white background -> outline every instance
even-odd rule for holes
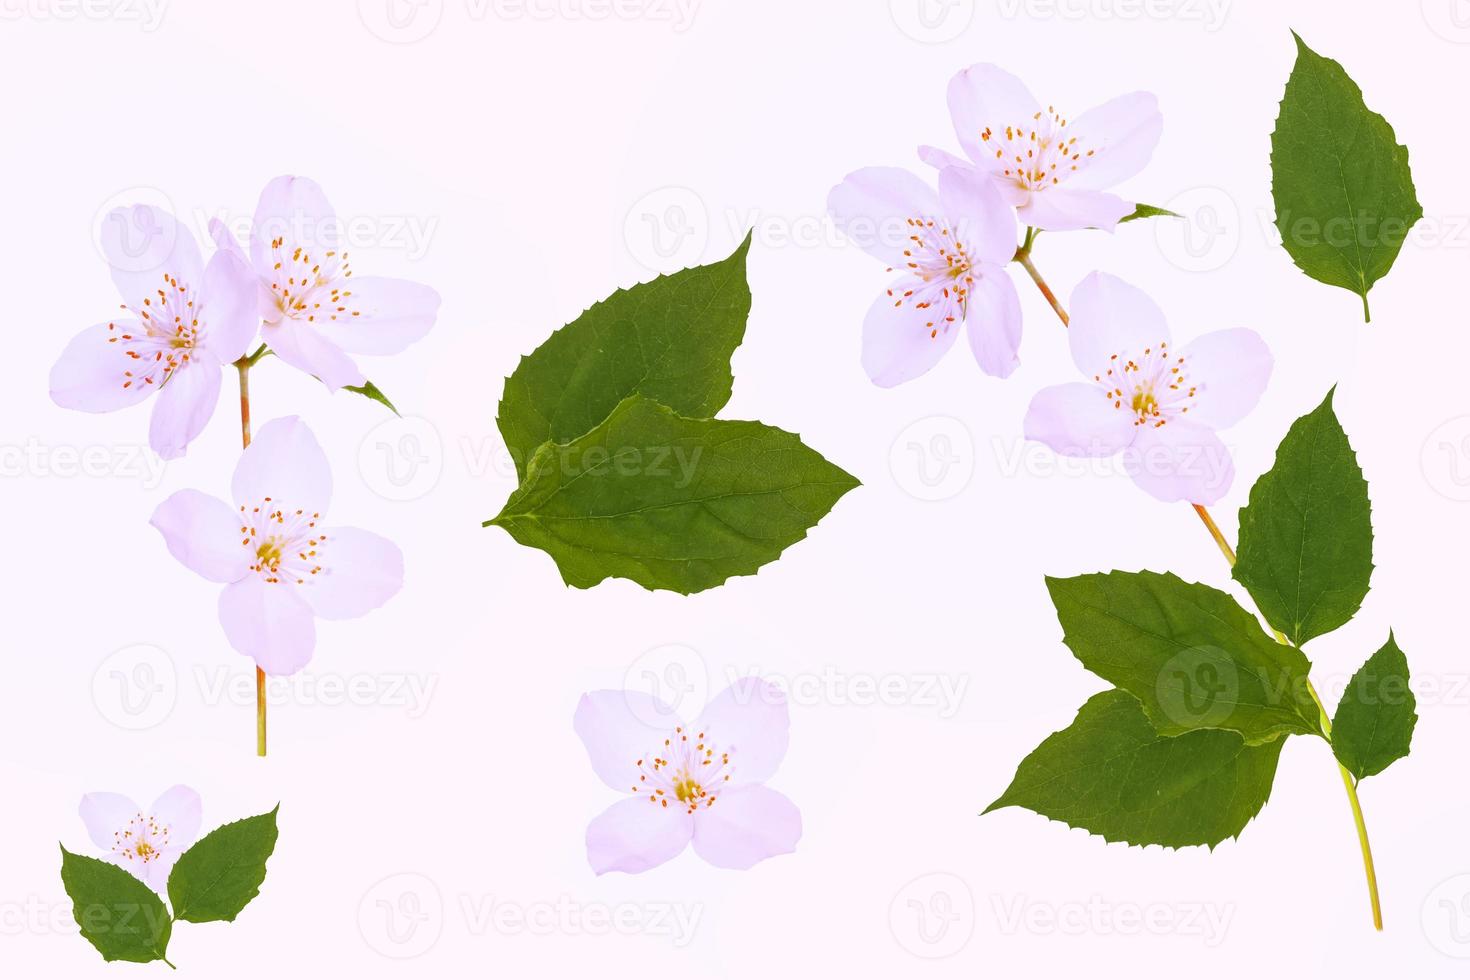
[[[104,964],[73,929],[55,845],[91,852],[75,808],[84,791],[117,790],[146,802],[177,781],[201,791],[207,828],[281,803],[281,838],[262,893],[233,926],[179,925],[169,956],[189,976],[509,976],[1237,976],[1250,969],[1295,976],[1464,976],[1470,943],[1466,526],[1470,511],[1467,142],[1457,100],[1470,82],[1470,6],[1446,0],[1389,4],[971,0],[824,3],[712,0],[617,7],[424,0],[393,26],[382,0],[338,4],[165,2],[0,0],[6,156],[4,382],[0,389],[6,651],[1,723],[0,962],[14,975],[99,976],[167,969]],[[1149,567],[1231,589],[1225,564],[1187,506],[1156,504],[1119,475],[1051,471],[1048,454],[1017,439],[1024,407],[1037,387],[1073,378],[1062,329],[1025,281],[1023,366],[1005,383],[983,377],[962,344],[932,374],[894,391],[873,388],[858,366],[859,322],[885,277],[879,264],[835,239],[822,214],[828,188],[868,164],[915,165],[916,143],[955,146],[943,94],[954,71],[989,59],[1071,114],[1134,88],[1158,93],[1167,125],[1152,164],[1125,192],[1186,213],[1188,223],[1042,237],[1036,258],[1063,296],[1092,267],[1123,275],[1158,298],[1180,339],[1234,324],[1257,328],[1275,350],[1277,369],[1258,411],[1227,434],[1240,475],[1217,513],[1233,540],[1236,510],[1288,426],[1331,387],[1372,489],[1376,535],[1373,589],[1354,623],[1311,644],[1317,684],[1331,699],[1392,626],[1422,688],[1414,754],[1362,789],[1382,886],[1386,932],[1372,933],[1352,822],[1327,746],[1299,738],[1286,747],[1270,805],[1237,842],[1179,853],[1112,845],[1018,809],[980,817],[1024,755],[1101,685],[1062,646],[1041,576]],[[243,222],[267,179],[290,171],[320,180],[353,233],[354,269],[432,283],[445,299],[435,332],[401,357],[363,362],[409,420],[266,361],[254,374],[256,422],[300,412],[327,446],[337,481],[330,519],[390,534],[408,556],[405,591],[367,619],[321,626],[315,662],[272,705],[272,756],[255,759],[248,665],[223,642],[212,586],[172,561],[146,519],[157,502],[183,486],[224,493],[238,451],[231,393],[189,455],[158,473],[146,452],[147,408],[89,417],[50,404],[46,372],[68,338],[118,303],[93,237],[99,213],[124,200],[166,202],[198,229],[213,213]],[[514,486],[493,421],[503,377],[554,328],[618,286],[728,252],[751,225],[754,306],[727,415],[787,427],[865,482],[775,566],[690,599],[612,581],[585,593],[563,587],[549,558],[481,526]],[[688,708],[750,669],[788,684],[793,702],[791,752],[772,784],[801,806],[806,831],[797,851],[740,874],[706,867],[692,852],[646,875],[593,877],[583,854],[583,828],[614,797],[591,772],[570,720],[581,691],[661,680]],[[1374,323],[1363,326],[1357,297],[1307,280],[1272,241],[1267,140],[1294,53],[1288,26],[1346,67],[1407,145],[1426,220],[1373,296]]]

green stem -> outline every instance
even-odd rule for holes
[[[1361,850],[1375,930],[1383,930],[1381,906],[1374,862],[1364,819],[1354,780],[1351,773],[1339,762],[1338,766],[1350,804]],[[1031,260],[1030,247],[1034,240],[1033,229],[1028,228],[1024,244],[1016,251],[1015,260],[1025,269],[1065,326],[1069,326],[1069,317]],[[1194,509],[1231,567],[1236,564],[1236,554],[1206,508],[1193,503]],[[1307,689],[1318,709],[1324,736],[1330,745],[1332,728],[1329,715],[1309,678]],[[1291,645],[1283,634],[1273,629],[1277,641],[1284,645]],[[1365,313],[1367,308],[1365,295],[1364,299]]]

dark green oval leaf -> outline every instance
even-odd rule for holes
[[[71,853],[61,847],[63,857],[61,876],[65,889],[73,904],[73,915],[83,935],[108,962],[118,960],[141,963],[164,960],[171,935],[172,921],[162,901],[154,891],[123,868],[106,861]]]
[[[1278,449],[1273,467],[1257,480],[1239,517],[1239,551],[1232,575],[1247,589],[1268,622],[1298,646],[1351,620],[1368,591],[1372,568],[1372,533],[1368,487],[1350,444],[1334,412],[1331,391],[1318,408],[1294,422]]]
[[[1200,584],[1187,583],[1171,574],[1113,572],[1062,579],[1048,577],[1047,582],[1068,646],[1085,667],[1138,699],[1159,735],[1177,735],[1197,729],[1224,729],[1237,732],[1250,744],[1261,744],[1290,733],[1321,734],[1320,714],[1306,686],[1310,665],[1300,650],[1277,643],[1263,632],[1256,618],[1225,593]]]
[[[523,483],[491,524],[502,527],[519,542],[549,552],[567,584],[584,589],[612,576],[628,578],[649,589],[664,589],[687,594],[719,585],[731,576],[752,574],[806,534],[857,481],[804,445],[796,435],[756,422],[684,418],[646,397],[634,396],[624,400],[600,426],[569,444],[546,444],[534,455]]]
[[[1417,720],[1415,697],[1409,685],[1409,670],[1406,658],[1391,634],[1384,646],[1365,662],[1351,680],[1340,701],[1334,718],[1331,741],[1337,758],[1358,780],[1379,773],[1396,760],[1409,755],[1412,736]]]
[[[180,856],[168,878],[168,894],[177,919],[191,922],[232,921],[257,894],[266,874],[266,862],[273,852],[277,839],[277,807],[268,813],[243,819],[220,827],[198,841]]]
[[[1410,173],[1407,148],[1397,143],[1391,124],[1365,106],[1361,90],[1336,61],[1317,55],[1293,32],[1298,51],[1271,138],[1272,189],[1277,223],[1285,248],[1299,268],[1315,280],[1350,290],[1362,297],[1365,320],[1369,319],[1367,293],[1390,270],[1412,225],[1422,216]]]
[[[1010,786],[985,812],[1016,805],[1114,841],[1138,845],[1158,844],[1170,848],[1199,845],[1213,846],[1237,835],[1268,801],[1284,737],[1256,746],[1249,745],[1236,733],[1218,730],[1196,730],[1173,738],[1157,735],[1139,701],[1124,691],[1114,690],[1096,695],[1082,706],[1071,726],[1046,738],[1020,765]]]

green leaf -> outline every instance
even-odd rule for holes
[[[1369,658],[1353,677],[1339,702],[1333,722],[1331,741],[1338,760],[1358,779],[1380,773],[1393,762],[1408,755],[1417,718],[1415,697],[1409,685],[1409,671],[1406,659],[1391,633],[1385,645]]]
[[[362,386],[343,386],[347,390],[362,395],[385,406],[396,415],[400,415],[397,409],[384,393],[370,380],[366,380]]]
[[[1167,738],[1155,732],[1137,698],[1114,689],[1097,695],[1084,704],[1071,726],[1048,737],[1021,763],[1010,786],[985,812],[1008,806],[1019,806],[1107,839],[1137,845],[1157,844],[1173,848],[1199,845],[1214,846],[1237,835],[1268,801],[1284,737],[1251,747],[1236,733],[1218,730],[1198,730]]]
[[[687,269],[615,293],[551,335],[549,339],[523,360],[506,382],[496,421],[523,480],[533,453],[546,442],[567,443],[599,426],[626,397],[641,393],[687,417],[709,418],[727,403],[734,383],[729,359],[742,340],[751,303],[745,272],[749,236],[730,257],[714,264]]]
[[[1250,744],[1261,744],[1287,733],[1321,734],[1320,714],[1306,687],[1310,664],[1300,650],[1276,643],[1262,631],[1257,620],[1229,595],[1201,584],[1186,583],[1172,574],[1115,572],[1046,579],[1068,646],[1086,668],[1137,698],[1160,735],[1177,735],[1197,729],[1224,729],[1237,732]]]
[[[733,576],[751,574],[803,537],[857,481],[804,445],[797,436],[757,422],[685,418],[644,396],[631,396],[590,433],[568,444],[544,444],[533,457],[524,481],[495,519],[485,523],[502,527],[519,542],[549,552],[567,584],[584,589],[612,576],[628,578],[649,589],[663,589],[687,594],[716,586]]]
[[[1146,204],[1138,203],[1133,212],[1119,220],[1119,224],[1146,218],[1165,216],[1178,218],[1183,216],[1175,212],[1162,208]]]
[[[273,852],[277,839],[277,807],[270,812],[224,825],[202,838],[180,856],[168,878],[168,894],[177,919],[192,922],[232,921],[257,894],[266,874],[266,862]]]
[[[1365,106],[1360,89],[1337,62],[1314,53],[1293,31],[1298,51],[1271,138],[1272,191],[1283,245],[1298,267],[1314,280],[1350,290],[1362,297],[1365,321],[1369,319],[1367,293],[1390,270],[1412,225],[1422,217],[1409,169],[1407,148],[1397,143],[1388,121]]]
[[[1351,620],[1367,593],[1372,570],[1372,529],[1367,485],[1353,451],[1333,409],[1331,391],[1318,408],[1294,423],[1278,448],[1274,466],[1253,485],[1247,505],[1240,511],[1239,551],[1232,575],[1247,589],[1268,622],[1298,646]]]
[[[61,879],[73,906],[73,915],[83,935],[107,961],[150,962],[165,959],[173,925],[168,912],[159,896],[152,889],[121,867],[106,861],[71,853],[62,847]]]

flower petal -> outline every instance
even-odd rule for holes
[[[218,218],[211,218],[207,226],[209,234],[216,246],[217,250],[233,255],[249,264],[249,258],[230,229]]]
[[[970,158],[987,171],[998,170],[1002,164],[983,145],[979,135],[988,127],[998,129],[1032,120],[1041,107],[1020,79],[992,64],[976,64],[956,74],[948,85],[948,103],[956,133],[961,146]]]
[[[151,447],[164,461],[184,456],[189,444],[206,426],[217,406],[221,387],[222,368],[209,353],[196,352],[188,363],[172,372],[161,387],[151,415],[149,438]]]
[[[1085,375],[1096,380],[1106,380],[1108,370],[1114,366],[1116,360],[1126,360],[1125,355],[1141,353],[1145,348],[1156,348],[1170,340],[1170,332],[1162,311],[1143,291],[1114,276],[1094,271],[1077,286],[1071,295],[1071,319],[1068,339],[1074,362]]]
[[[1066,179],[1067,187],[1098,190],[1111,187],[1138,173],[1149,161],[1161,135],[1163,123],[1155,95],[1145,92],[1135,92],[1120,96],[1085,112],[1070,123],[1066,130],[1070,138],[1075,138],[1078,145],[1094,152],[1087,165]]]
[[[1180,353],[1183,357],[1188,381],[1197,391],[1196,399],[1190,408],[1189,420],[1216,429],[1223,429],[1238,422],[1254,408],[1265,389],[1273,368],[1273,358],[1263,339],[1251,329],[1237,328],[1205,334],[1186,345]]]
[[[1097,458],[1112,456],[1133,441],[1138,431],[1133,414],[1115,409],[1106,399],[1104,390],[1096,385],[1078,382],[1043,388],[1032,399],[1023,424],[1024,438],[1043,443],[1060,455]]]
[[[949,167],[973,168],[974,164],[969,160],[932,146],[922,144],[918,149],[918,156],[922,162],[941,171]]]
[[[345,304],[358,314],[344,319],[318,318],[312,325],[322,337],[344,351],[374,355],[396,354],[427,334],[434,324],[441,298],[434,289],[416,282],[382,277],[354,277],[347,282],[348,289],[343,295]]]
[[[312,325],[287,319],[274,323],[268,323],[261,328],[261,337],[284,362],[320,380],[330,389],[335,390],[345,386],[361,386],[366,380],[352,359],[335,344],[328,340]]]
[[[801,814],[795,805],[781,793],[764,786],[752,785],[719,795],[713,805],[699,811],[695,818],[693,846],[697,854],[710,864],[723,868],[744,870],[769,857],[793,852],[802,834]]]
[[[109,412],[135,404],[148,396],[156,386],[129,382],[124,372],[130,369],[131,361],[113,340],[122,333],[141,332],[143,328],[137,320],[119,320],[95,324],[82,331],[71,340],[51,369],[49,383],[51,399],[60,407],[93,413]]]
[[[624,792],[630,792],[638,781],[637,763],[653,748],[661,744],[668,732],[682,723],[674,708],[654,696],[635,690],[600,690],[583,694],[574,713],[573,726],[587,751],[593,770],[608,787]]]
[[[864,321],[862,365],[872,381],[882,387],[892,387],[922,375],[932,368],[954,343],[959,333],[960,311],[953,297],[946,298],[938,290],[926,286],[917,279],[905,278],[896,282],[890,290],[875,301]],[[919,308],[918,303],[928,303],[927,308]]]
[[[1233,462],[1227,449],[1213,430],[1201,424],[1174,419],[1163,426],[1141,426],[1138,435],[1123,457],[1125,468],[1140,487],[1158,499],[1167,502],[1183,501],[1204,505],[1215,503],[1229,490],[1234,476]]]
[[[976,280],[970,291],[966,316],[966,328],[971,350],[983,371],[993,377],[1007,378],[1019,364],[1018,352],[1022,331],[1022,315],[1019,297],[1013,282],[1001,265],[985,265],[975,269]]]
[[[108,263],[113,281],[121,296],[130,307],[141,307],[145,298],[155,300],[157,291],[165,286],[166,278],[176,279],[179,284],[197,292],[201,285],[203,264],[197,241],[192,233],[169,212],[149,205],[134,205],[114,209],[107,214],[100,230],[101,246]]]
[[[79,813],[91,840],[99,848],[110,851],[116,842],[115,834],[126,826],[130,820],[139,815],[142,811],[134,801],[119,794],[107,792],[86,793],[81,799]]]
[[[289,249],[299,248],[324,251],[337,249],[340,241],[340,224],[320,185],[307,178],[285,175],[271,180],[262,191],[253,218],[250,240],[251,265],[264,277],[271,279],[276,259],[271,245],[274,240],[281,239]]]
[[[266,583],[257,575],[251,575],[225,587],[219,598],[218,607],[220,621],[229,642],[236,651],[253,659],[266,674],[283,675],[295,673],[308,663],[314,651],[315,627],[312,610],[300,596],[297,588],[289,583]]]
[[[380,606],[400,590],[403,580],[403,554],[394,543],[376,534],[353,527],[335,527],[322,530],[322,571],[306,584],[302,594],[318,618],[333,620],[356,618]]]
[[[954,224],[955,237],[967,245],[973,256],[982,262],[1001,266],[1013,260],[1018,247],[1016,213],[1003,198],[994,180],[974,167],[948,167],[939,174],[939,197],[944,213]]]
[[[710,701],[692,727],[704,739],[730,753],[732,770],[727,786],[731,788],[764,781],[775,773],[787,750],[789,738],[789,713],[786,695],[779,687],[758,677],[746,677],[738,680]]]
[[[1065,184],[1031,192],[1018,210],[1018,217],[1023,223],[1046,231],[1067,231],[1094,228],[1113,231],[1118,221],[1134,211],[1134,205],[1112,194],[1092,190],[1075,189]]]
[[[180,852],[190,847],[197,837],[201,825],[202,813],[202,803],[198,793],[188,786],[177,785],[164,792],[154,803],[149,812],[160,826],[167,826],[169,833],[168,844]]]
[[[156,508],[149,523],[160,532],[170,553],[183,565],[210,581],[228,583],[238,580],[248,573],[252,558],[250,550],[241,544],[239,520],[235,511],[223,501],[194,489],[186,489],[174,493]]]
[[[598,876],[612,870],[635,874],[657,867],[680,854],[688,844],[693,834],[693,819],[682,806],[665,807],[652,802],[645,797],[634,797],[615,803],[589,823],[586,833],[586,847],[589,864]]]
[[[167,897],[167,882],[172,869],[183,852],[170,848],[162,849],[140,869],[130,863],[126,867],[135,873],[141,869],[141,880],[160,895]]]
[[[204,271],[201,306],[198,315],[205,328],[202,344],[223,364],[230,364],[246,354],[259,329],[259,298],[260,280],[253,270],[237,255],[222,250],[213,256]]]
[[[921,218],[932,218],[940,215],[939,194],[924,181],[906,169],[889,167],[869,167],[851,173],[830,191],[827,204],[837,229],[862,250],[895,268],[903,269],[908,261],[905,251],[910,245],[911,221]]]
[[[332,478],[327,458],[309,427],[295,415],[273,420],[261,428],[237,463],[232,482],[232,496],[237,505],[251,507],[268,498],[293,508],[324,512],[331,500]]]

